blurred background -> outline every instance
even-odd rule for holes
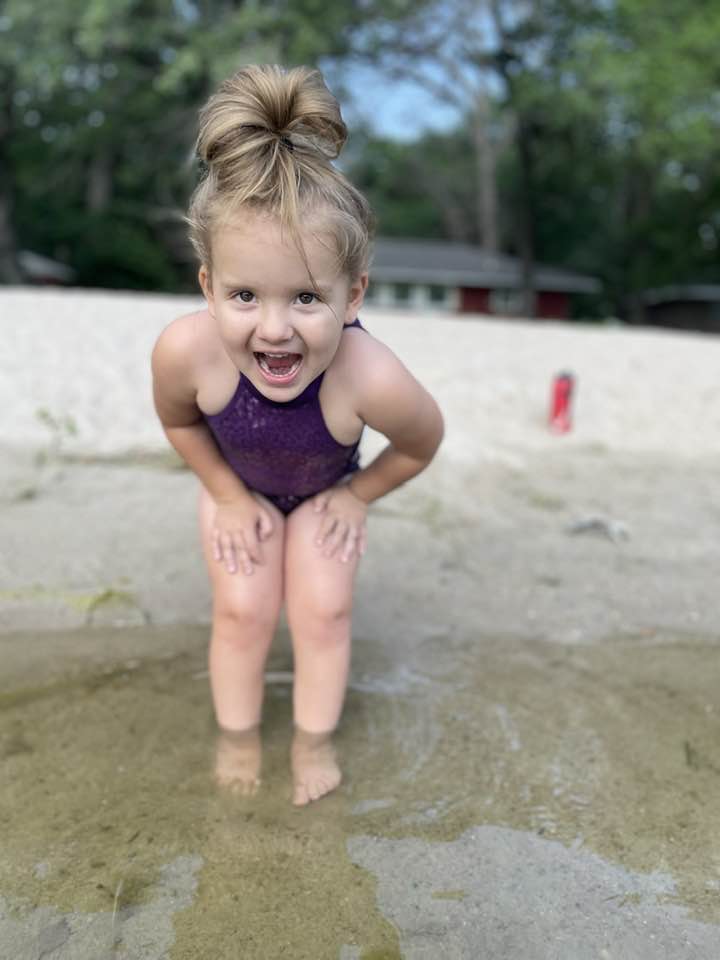
[[[462,312],[656,324],[720,331],[720,68],[720,4],[713,0],[379,0],[64,0],[56,5],[32,0],[5,0],[0,5],[0,283],[31,283],[184,293],[197,291],[195,264],[182,217],[198,174],[192,153],[198,109],[223,77],[248,61],[317,64],[340,101],[352,136],[340,160],[343,170],[366,193],[378,214],[379,234],[371,296],[377,303]]]

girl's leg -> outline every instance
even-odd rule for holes
[[[258,727],[260,722],[264,689],[264,667],[277,622],[282,599],[283,571],[284,517],[272,504],[263,499],[263,505],[272,513],[274,528],[272,534],[263,544],[264,564],[256,566],[249,576],[240,571],[230,575],[224,565],[214,559],[211,542],[215,505],[208,492],[201,487],[199,511],[202,543],[213,591],[213,617],[209,656],[210,683],[217,722],[222,731],[218,747],[218,777],[222,780],[254,780],[259,770],[260,752]]]
[[[294,718],[296,730],[292,753],[295,784],[294,803],[303,804],[318,798],[336,787],[341,779],[330,737],[340,718],[347,683],[350,663],[352,594],[357,558],[343,564],[337,557],[325,557],[314,541],[322,518],[314,512],[312,501],[307,501],[289,515],[286,522],[285,563],[285,595],[287,616],[292,636],[294,655]]]

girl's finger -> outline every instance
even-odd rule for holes
[[[349,562],[358,546],[359,532],[353,529],[350,529],[347,534],[344,548],[340,556],[341,562],[345,563]]]
[[[320,524],[316,538],[316,544],[321,547],[334,528],[337,522],[337,518],[330,516],[326,516]]]
[[[220,534],[216,527],[212,532],[211,537],[211,541],[213,556],[216,561],[222,561],[222,550],[220,542]]]
[[[254,568],[253,563],[248,552],[245,548],[240,548],[238,552],[238,559],[243,572],[247,575],[252,575]]]
[[[236,559],[235,546],[232,537],[228,534],[223,534],[220,538],[221,552],[227,568],[228,572],[232,573],[236,572]]]
[[[242,537],[242,546],[253,564],[263,564],[264,560],[261,542],[259,535],[259,530],[253,531],[257,536],[249,535]]]
[[[313,499],[314,511],[317,513],[324,511],[327,505],[329,498],[327,494],[320,493]]]
[[[336,524],[334,529],[330,535],[326,538],[325,543],[324,555],[328,557],[332,557],[345,540],[348,529],[346,522],[339,520]]]

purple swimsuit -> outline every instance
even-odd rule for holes
[[[319,394],[324,371],[295,398],[284,402],[269,400],[246,378],[241,375],[235,394],[222,411],[204,418],[227,462],[248,487],[264,495],[286,515],[306,499],[335,484],[348,474],[359,469],[359,440],[351,445],[340,445],[328,431],[320,408]],[[357,318],[349,327],[362,328]]]

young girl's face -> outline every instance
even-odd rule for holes
[[[334,248],[329,237],[318,232],[305,232],[302,236],[307,265],[287,231],[283,232],[278,221],[251,212],[232,225],[217,230],[212,239],[212,275],[203,265],[199,276],[209,309],[226,352],[239,371],[270,399],[284,401],[292,399],[329,366],[339,346],[343,325],[353,321],[361,304],[367,284],[367,274],[353,280],[339,272]]]

